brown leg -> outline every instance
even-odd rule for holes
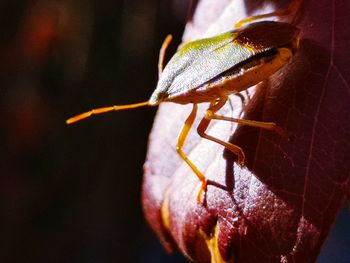
[[[172,39],[172,35],[169,34],[164,40],[160,50],[158,64],[158,68],[159,78],[162,72],[164,67],[163,66],[164,59],[166,51]]]
[[[186,120],[182,129],[179,135],[176,147],[176,149],[181,158],[186,162],[196,175],[201,182],[202,183],[201,188],[197,196],[197,202],[200,202],[202,193],[206,191],[207,184],[207,180],[206,178],[198,169],[188,158],[182,149],[183,147],[189,132],[194,122],[196,116],[197,110],[197,104],[193,104],[193,108],[190,114]]]
[[[234,95],[240,98],[242,105],[242,109],[245,104],[246,100],[244,96],[240,93],[235,93]]]
[[[288,8],[283,10],[270,13],[266,14],[253,16],[246,18],[242,19],[237,23],[235,24],[235,28],[239,28],[243,26],[244,24],[252,22],[256,20],[263,19],[263,18],[276,17],[291,15],[294,15],[298,11],[303,0],[292,0],[292,1]]]
[[[238,156],[238,162],[240,166],[244,166],[245,156],[243,150],[239,147],[233,144],[222,141],[216,138],[205,133],[206,129],[208,128],[209,124],[212,119],[211,116],[216,113],[219,109],[223,107],[227,100],[227,98],[226,97],[211,103],[207,111],[205,116],[201,121],[197,129],[198,134],[202,137],[217,143],[223,146],[229,150],[233,153]]]
[[[246,106],[246,99],[242,93],[235,93],[234,95],[240,98],[241,102],[242,105],[241,110],[239,114],[240,117],[245,110]],[[231,103],[230,99],[229,102],[231,106],[231,108],[233,108],[231,104]],[[247,95],[247,97],[249,101],[249,97]]]

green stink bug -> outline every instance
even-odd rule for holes
[[[230,94],[236,94],[268,78],[289,62],[298,47],[298,39],[299,30],[291,24],[278,22],[264,21],[250,24],[241,28],[209,38],[193,41],[182,46],[175,54],[163,70],[164,53],[172,37],[167,37],[162,46],[159,59],[159,80],[156,88],[148,101],[134,104],[113,106],[94,109],[66,120],[68,124],[79,121],[90,116],[111,111],[115,111],[147,106],[156,106],[164,102],[172,102],[180,104],[193,103],[193,109],[186,120],[178,138],[176,149],[181,158],[189,165],[202,184],[196,200],[201,200],[201,195],[206,189],[207,182],[206,178],[188,158],[182,150],[188,134],[194,122],[198,103],[209,102],[209,106],[204,117],[197,128],[198,134],[202,137],[220,144],[238,156],[238,163],[243,167],[245,158],[243,150],[238,146],[218,139],[207,134],[206,130],[211,120],[224,120],[275,131],[281,130],[275,123],[259,122],[249,120],[230,118],[215,114],[226,103]]]

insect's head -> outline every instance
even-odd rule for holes
[[[155,106],[161,104],[159,103],[163,102],[169,97],[169,93],[167,91],[168,89],[162,85],[159,84],[161,83],[159,80],[156,88],[153,92],[148,101],[149,105]]]
[[[160,91],[156,89],[151,96],[149,100],[149,104],[152,105],[157,105],[164,101],[167,98],[168,94],[166,92],[162,91]]]

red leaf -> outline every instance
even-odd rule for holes
[[[212,182],[208,187],[205,204],[197,204],[196,197],[201,184],[190,169],[177,155],[175,148],[178,133],[191,107],[172,104],[161,105],[150,137],[143,189],[143,204],[147,220],[168,249],[178,248],[190,259],[199,262],[225,262],[235,258],[235,262],[309,262],[314,262],[327,235],[349,191],[350,137],[350,116],[348,112],[350,101],[350,68],[349,64],[350,50],[350,31],[346,29],[350,22],[350,3],[346,1],[304,1],[297,26],[301,29],[300,49],[291,63],[273,76],[268,84],[249,89],[254,95],[245,108],[244,118],[256,120],[273,121],[286,129],[291,136],[290,141],[273,133],[247,127],[238,127],[234,124],[216,121],[209,130],[210,134],[242,146],[247,157],[247,166],[242,169],[235,163],[236,157],[221,146],[198,137],[194,128],[188,139],[185,150],[189,157]],[[191,22],[187,26],[184,41],[229,30],[239,18],[257,13],[267,13],[270,1],[264,1],[249,9],[251,13],[245,14],[242,1],[217,1],[201,0],[198,4]],[[231,96],[232,109],[229,104],[220,112],[227,116],[238,116],[241,110],[241,103],[239,97]],[[199,107],[204,112],[207,105]]]

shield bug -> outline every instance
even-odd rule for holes
[[[178,138],[176,149],[181,158],[187,163],[201,182],[201,187],[197,197],[198,202],[201,198],[201,194],[206,190],[207,182],[205,175],[192,163],[183,151],[183,147],[189,132],[194,122],[197,111],[197,104],[206,102],[210,103],[205,115],[198,126],[197,131],[200,136],[204,138],[220,144],[235,154],[240,165],[244,166],[245,154],[239,146],[221,140],[206,133],[207,128],[211,120],[223,120],[280,132],[282,130],[273,122],[260,122],[249,120],[231,118],[215,114],[227,101],[229,95],[239,93],[260,82],[267,79],[290,61],[298,47],[298,38],[299,30],[291,24],[278,22],[263,21],[249,24],[238,29],[209,38],[198,40],[184,44],[174,55],[163,70],[164,53],[171,40],[170,35],[166,38],[160,51],[159,62],[159,80],[156,88],[148,101],[134,104],[113,106],[94,109],[66,120],[68,124],[76,122],[94,115],[113,111],[124,110],[146,106],[156,106],[164,102],[171,102],[181,104],[193,104],[192,110],[185,122]]]

